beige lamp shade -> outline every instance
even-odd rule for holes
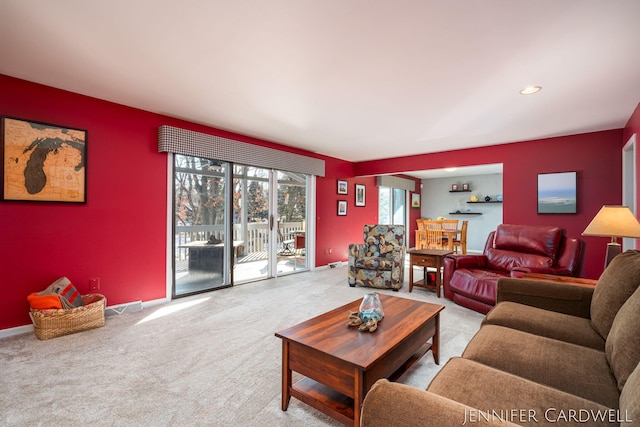
[[[640,238],[640,224],[629,208],[626,206],[604,205],[586,228],[582,234],[584,236],[605,236],[614,239],[617,237],[636,238]]]

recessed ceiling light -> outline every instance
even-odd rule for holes
[[[457,170],[457,168],[455,167],[451,167],[449,168],[445,168],[445,171],[449,172],[453,172]]]
[[[540,86],[529,86],[519,91],[520,94],[524,95],[528,95],[533,94],[538,92],[543,88]]]

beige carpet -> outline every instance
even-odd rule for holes
[[[275,332],[363,296],[369,289],[348,287],[346,266],[242,285],[182,299],[134,313],[108,317],[105,327],[40,342],[32,333],[0,340],[0,424],[4,426],[271,426],[332,426],[340,424],[293,398],[287,412],[281,411],[281,341],[274,336]],[[399,292],[379,291],[386,293],[445,305],[441,320],[441,366],[434,365],[431,353],[427,354],[400,378],[400,382],[424,388],[439,369],[450,357],[459,355],[478,328],[483,316],[436,297],[432,291],[417,288],[409,294],[407,283]]]

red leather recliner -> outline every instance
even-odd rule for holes
[[[500,277],[516,276],[518,272],[532,272],[559,275],[579,276],[585,244],[579,239],[565,237],[565,230],[559,227],[549,226],[536,226],[501,224],[489,235],[482,255],[447,255],[444,260],[443,284],[444,296],[461,305],[484,314],[488,313],[496,303],[496,285]]]

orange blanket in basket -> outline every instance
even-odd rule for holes
[[[32,309],[69,309],[82,306],[84,305],[83,299],[78,291],[68,278],[62,276],[44,290],[40,292],[30,294],[27,298]]]
[[[28,301],[31,309],[37,309],[41,310],[50,309],[62,309],[62,303],[58,295],[39,295],[35,292],[27,296]]]

